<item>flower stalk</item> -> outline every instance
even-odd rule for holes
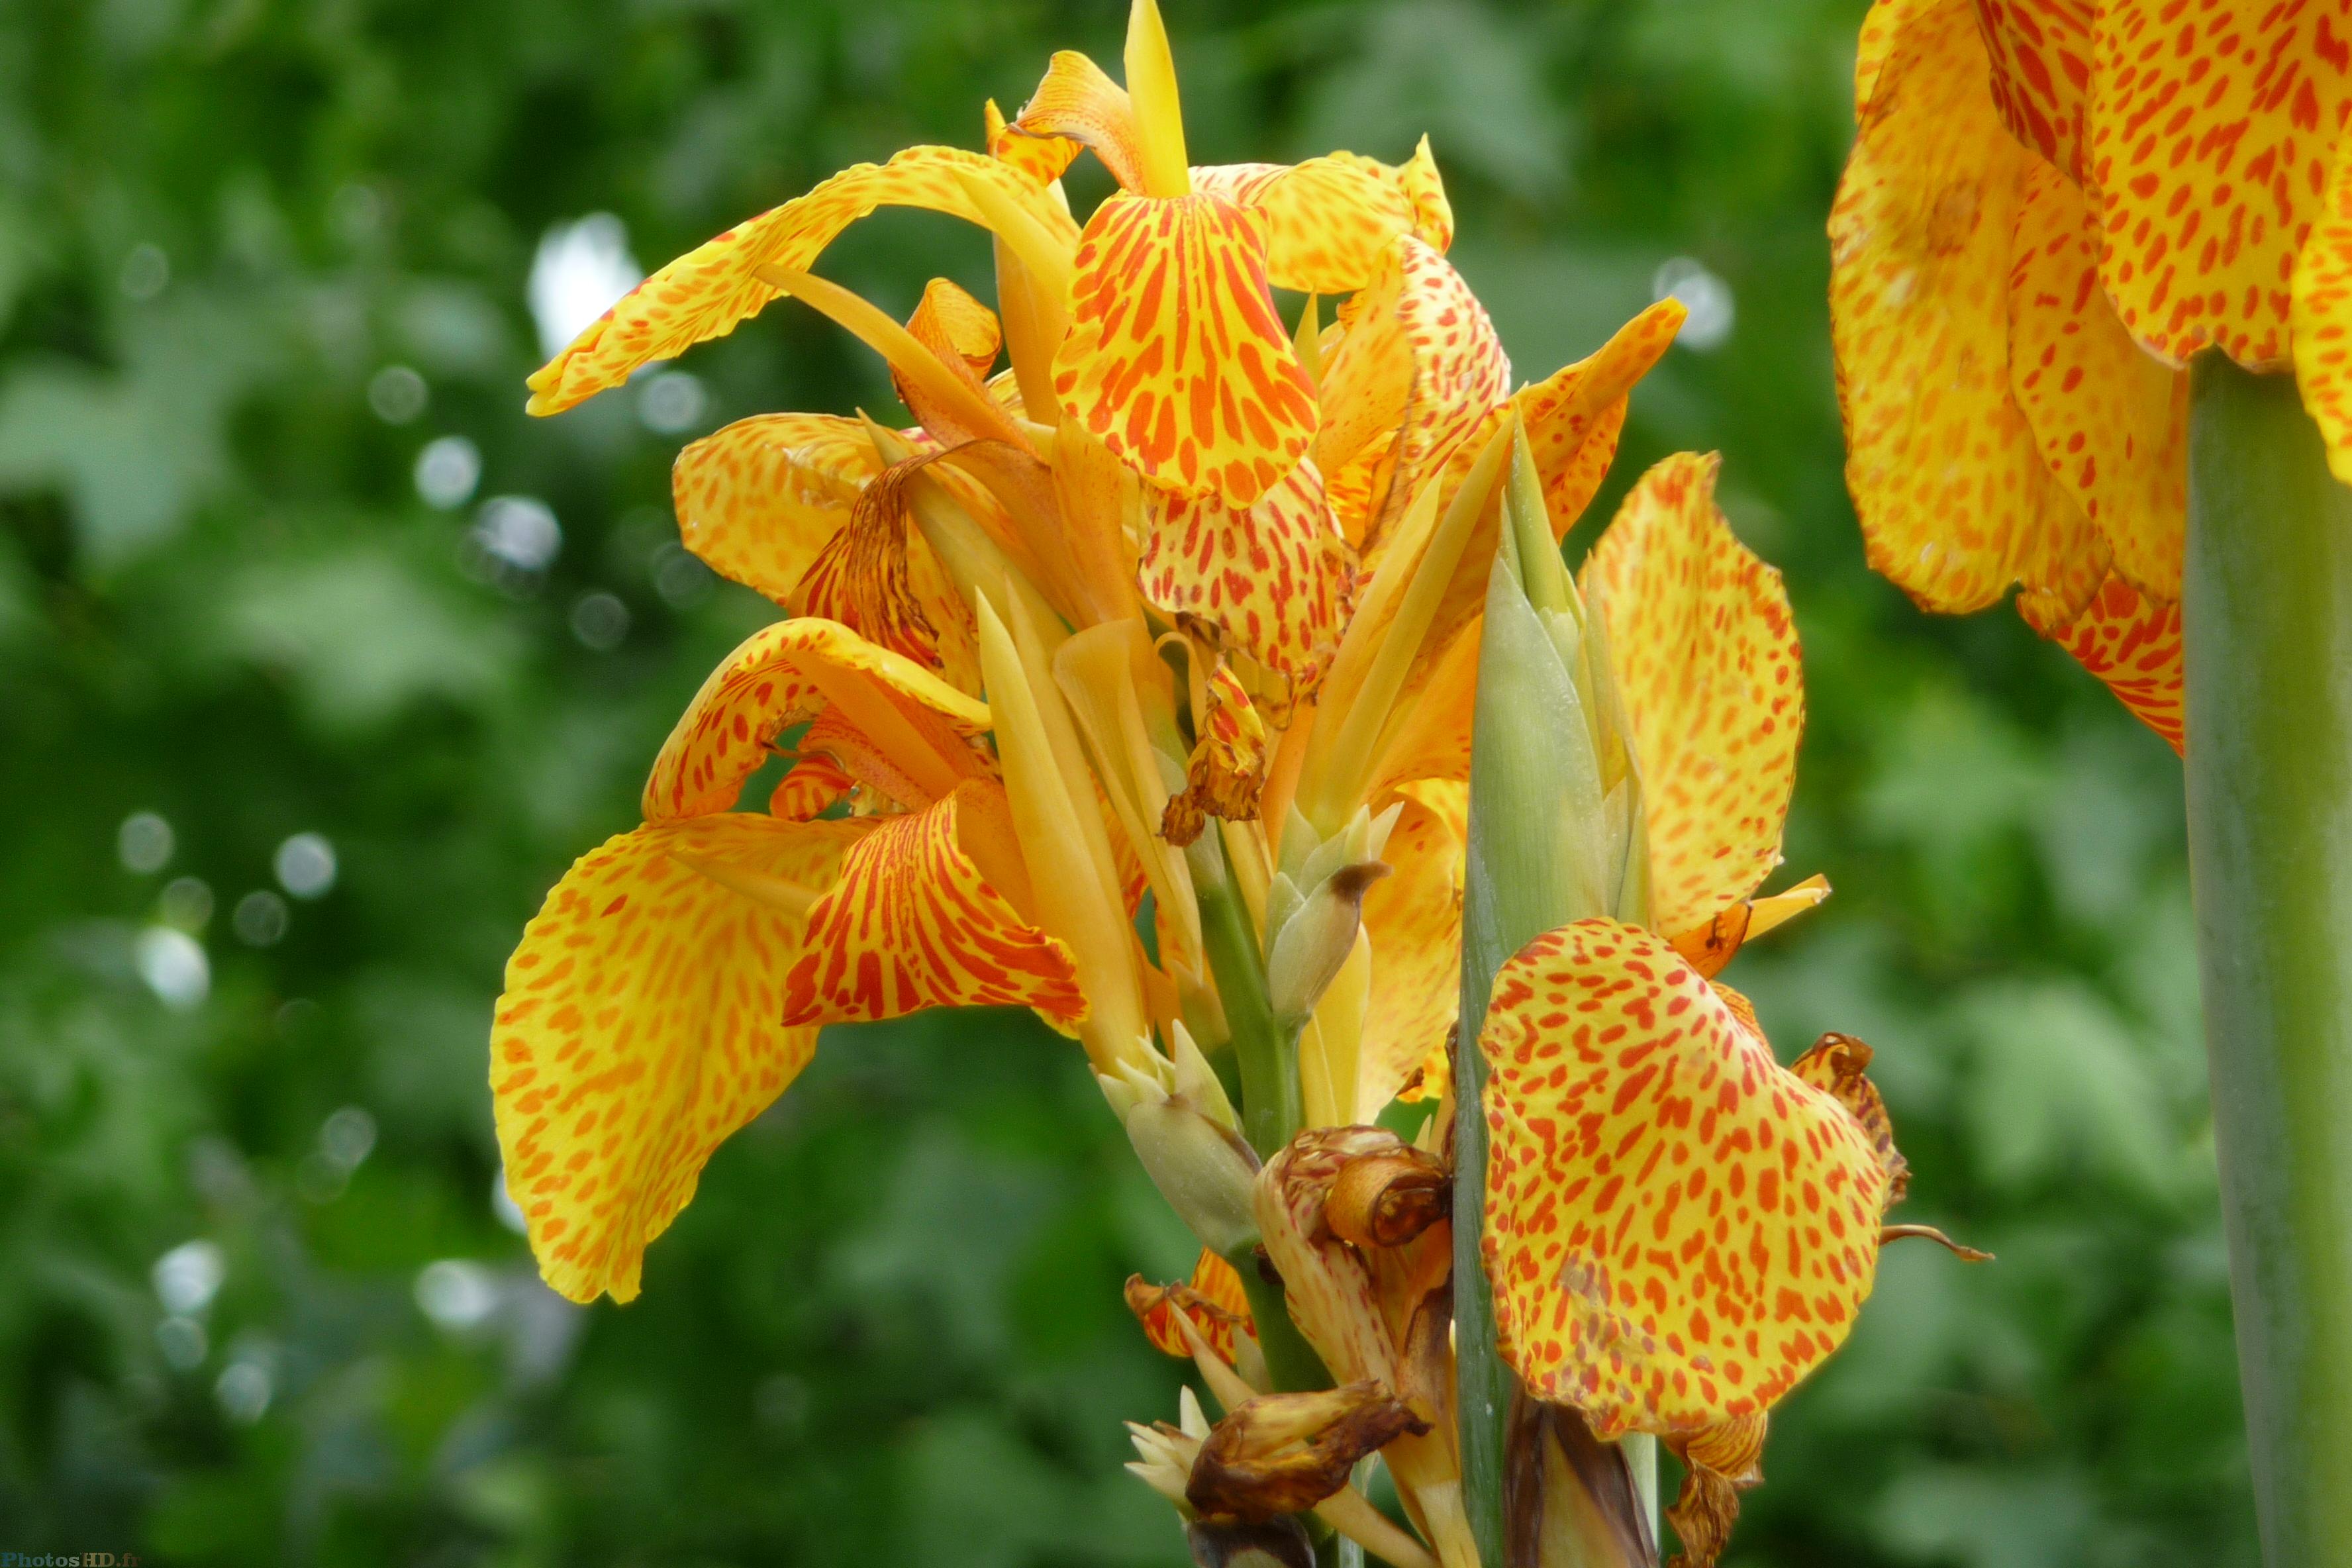
[[[2352,491],[2329,475],[2325,447],[2288,377],[2251,374],[2210,353],[2194,363],[2184,610],[2189,743],[2186,751],[2189,834],[2211,1082],[2240,1359],[2259,1520],[2267,1560],[2274,1565],[2352,1560],[2352,1127],[2342,1112],[2352,1093],[2352,975],[2343,963],[2340,935],[2352,917]]]
[[[1475,1045],[1498,970],[1530,940],[1572,921],[1603,916],[1642,922],[1649,911],[1622,907],[1633,853],[1640,811],[1621,740],[1594,721],[1604,700],[1578,636],[1591,624],[1552,538],[1522,433],[1498,495],[1500,546],[1489,579],[1473,735],[1463,942],[1461,1038],[1454,1056],[1457,1086],[1454,1242],[1456,1369],[1465,1502],[1483,1563],[1508,1563],[1506,1495],[1517,1384],[1497,1352],[1492,1293],[1481,1252],[1487,1177],[1486,1067]],[[1621,1446],[1633,1468],[1644,1521],[1654,1510],[1654,1444],[1636,1436]]]

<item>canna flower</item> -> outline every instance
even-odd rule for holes
[[[1902,1194],[1906,1171],[1859,1042],[1832,1035],[1788,1068],[1775,1058],[1744,999],[1710,978],[1742,942],[1826,896],[1817,878],[1767,900],[1755,891],[1778,863],[1803,712],[1799,649],[1780,580],[1736,540],[1712,500],[1716,459],[1685,455],[1662,461],[1639,482],[1586,561],[1580,593],[1538,535],[1515,554],[1517,581],[1496,602],[1528,616],[1532,659],[1557,657],[1592,742],[1568,773],[1597,837],[1568,837],[1581,902],[1612,911],[1537,936],[1499,971],[1476,1044],[1488,1070],[1483,1255],[1494,1293],[1496,1347],[1533,1398],[1578,1411],[1593,1437],[1655,1434],[1685,1461],[1685,1486],[1671,1514],[1691,1563],[1713,1563],[1737,1514],[1737,1489],[1757,1483],[1769,1409],[1843,1342],[1873,1282],[1885,1209]],[[1505,533],[1529,529],[1541,502],[1520,485],[1507,494]]]
[[[2254,370],[2294,370],[2340,477],[2352,473],[2352,404],[2347,404],[2346,245],[2339,143],[2352,89],[2337,20],[2314,7],[2082,3],[2078,0],[1882,0],[1865,20],[1856,69],[1857,139],[1831,221],[1832,321],[1853,491],[1874,564],[1931,611],[1973,611],[2021,584],[2020,613],[2107,682],[2127,707],[2179,749],[2182,740],[2179,601],[2187,500],[2187,360],[2210,347]]]

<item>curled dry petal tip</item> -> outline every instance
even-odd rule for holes
[[[1220,1421],[1202,1444],[1187,1488],[1187,1499],[1203,1514],[1255,1521],[1308,1510],[1346,1486],[1354,1463],[1404,1434],[1423,1434],[1432,1429],[1381,1383],[1366,1379],[1328,1391],[1265,1394],[1239,1405]]]
[[[1410,1146],[1377,1152],[1352,1161],[1341,1169],[1326,1203],[1325,1222],[1335,1236],[1360,1247],[1394,1247],[1415,1238],[1434,1223],[1451,1217],[1452,1174],[1435,1156]]]

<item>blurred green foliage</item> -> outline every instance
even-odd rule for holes
[[[677,551],[666,467],[683,438],[755,410],[889,405],[878,367],[809,313],[782,306],[686,363],[551,423],[522,416],[520,379],[539,357],[527,280],[550,227],[607,212],[649,265],[854,162],[920,140],[975,141],[983,93],[1017,105],[1055,46],[1115,58],[1121,7],[999,0],[16,0],[0,14],[0,1548],[139,1550],[159,1564],[1176,1563],[1170,1510],[1122,1475],[1120,1419],[1171,1415],[1178,1369],[1148,1351],[1117,1299],[1126,1272],[1180,1273],[1190,1255],[1066,1044],[1019,1020],[936,1017],[829,1037],[803,1083],[721,1152],[627,1309],[559,1303],[496,1213],[483,1037],[508,946],[569,858],[632,823],[640,771],[709,664],[771,611]],[[1537,10],[1459,0],[1173,5],[1195,156],[1214,162],[1351,148],[1395,159],[1430,131],[1463,223],[1455,254],[1528,375],[1585,353],[1669,276],[1735,310],[1719,343],[1679,348],[1643,388],[1605,509],[1643,463],[1675,447],[1719,447],[1736,526],[1787,574],[1806,647],[1811,709],[1790,868],[1827,872],[1840,896],[1734,968],[1787,1054],[1832,1026],[1869,1038],[1916,1175],[1907,1210],[2000,1256],[1969,1268],[1923,1242],[1895,1247],[1853,1345],[1781,1409],[1735,1564],[2225,1565],[2254,1561],[2202,1079],[2174,758],[2010,614],[1934,622],[1865,572],[1843,488],[1824,313],[1824,216],[1846,142],[1855,0],[1572,0]],[[985,284],[982,246],[948,220],[895,214],[852,232],[825,268],[902,311],[934,268]],[[537,571],[498,561],[500,526],[543,548],[551,513],[561,549]],[[279,846],[311,832],[332,849],[331,886],[286,862]]]

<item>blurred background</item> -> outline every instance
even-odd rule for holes
[[[1123,5],[962,0],[16,0],[0,10],[0,1550],[139,1552],[150,1564],[1171,1564],[1183,1561],[1171,1510],[1121,1473],[1123,1418],[1173,1417],[1177,1379],[1119,1306],[1126,1274],[1181,1275],[1192,1257],[1067,1045],[1022,1019],[964,1016],[833,1034],[786,1100],[719,1152],[630,1307],[572,1308],[539,1287],[497,1177],[485,1077],[487,1017],[515,933],[572,856],[633,824],[642,770],[710,663],[773,611],[679,550],[666,481],[681,443],[753,411],[892,406],[877,363],[791,305],[553,422],[521,415],[524,374],[644,269],[844,166],[920,141],[977,142],[983,95],[1017,107],[1056,47],[1116,60]],[[1720,448],[1735,526],[1789,578],[1811,691],[1789,871],[1827,873],[1839,896],[1736,965],[1786,1058],[1832,1026],[1869,1039],[1916,1176],[1905,1211],[2000,1256],[1971,1268],[1921,1243],[1894,1248],[1852,1346],[1782,1406],[1731,1564],[2249,1564],[2254,1560],[2194,990],[2175,758],[2011,613],[1932,621],[1866,572],[1843,485],[1825,317],[1825,215],[1848,138],[1855,0],[1398,0],[1327,4],[1168,0],[1197,160],[1288,159],[1343,146],[1394,161],[1429,132],[1462,223],[1454,259],[1491,307],[1522,377],[1548,374],[1663,291],[1692,307],[1682,344],[1642,387],[1603,513],[1643,465],[1673,448]],[[977,231],[898,213],[852,230],[824,268],[903,314],[932,270],[986,285]]]

